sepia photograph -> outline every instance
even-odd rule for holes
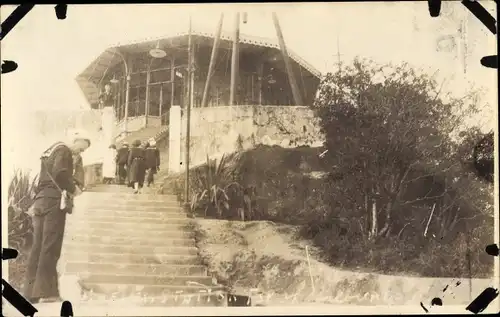
[[[2,256],[6,247],[17,250],[17,257],[2,262],[2,279],[37,310],[36,316],[65,316],[61,310],[70,307],[70,316],[250,315],[479,313],[500,311],[498,182],[496,162],[498,115],[497,69],[482,66],[483,57],[497,54],[497,36],[461,1],[442,1],[439,16],[431,17],[427,1],[371,2],[68,5],[64,18],[55,5],[36,5],[6,34],[3,24],[18,6],[2,5],[1,79]],[[3,285],[2,316],[23,316],[20,309],[6,295]],[[494,18],[497,14],[496,1],[477,2]],[[14,71],[3,71],[7,61],[16,62]],[[496,243],[496,256],[490,251]]]

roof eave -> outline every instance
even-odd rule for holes
[[[166,40],[177,37],[189,36],[189,32],[178,32],[157,37],[145,38],[132,41],[126,44],[121,44],[117,43],[109,49],[114,49],[119,50],[125,48],[125,47],[139,44],[155,42],[161,40]],[[253,36],[241,33],[240,36],[240,42],[269,48],[281,49],[277,40],[261,37]],[[301,66],[309,71],[309,72],[320,79],[322,75],[321,72],[303,59],[291,49],[287,47],[288,55]],[[216,34],[194,30],[193,30],[191,35],[214,38]],[[230,33],[222,31],[221,34],[221,40],[232,41],[233,36]]]
[[[91,94],[89,90],[97,90],[98,88],[89,78],[95,76],[95,71],[101,64],[98,62],[106,58],[108,66],[114,63],[114,56],[121,54],[122,51],[126,52],[126,48],[133,45],[151,43],[160,40],[166,40],[180,37],[189,36],[189,32],[180,32],[164,36],[133,41],[123,45],[116,44],[106,49],[89,65],[75,78],[89,103],[91,105],[95,102],[90,95]],[[240,34],[240,42],[247,44],[280,50],[279,44],[270,39]],[[321,72],[301,58],[291,49],[288,49],[288,56],[301,67],[305,69],[311,74],[319,80],[321,79]],[[193,31],[191,35],[205,37],[214,38],[214,34],[205,32]],[[226,32],[222,32],[221,36],[221,40],[232,41],[232,35]],[[123,57],[117,57],[120,59]]]

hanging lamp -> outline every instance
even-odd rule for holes
[[[150,50],[149,53],[153,58],[163,58],[167,55],[165,51],[160,48],[160,42],[158,41],[155,48]]]
[[[271,67],[270,69],[271,73],[267,76],[267,82],[270,84],[275,84],[276,82],[275,78],[273,77],[272,72],[274,71],[274,67]]]
[[[114,73],[112,80],[111,78],[110,83],[115,84],[116,84],[120,81],[116,78],[116,76]]]

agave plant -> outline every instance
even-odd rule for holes
[[[231,167],[230,160],[224,154],[218,163],[217,160],[210,160],[208,156],[206,163],[203,167],[194,171],[193,184],[193,189],[194,193],[191,200],[191,206],[192,210],[203,210],[205,216],[210,215],[215,215],[219,217],[226,216],[232,217],[237,215],[242,221],[252,216],[255,205],[255,188],[246,188],[234,180],[235,168]],[[239,156],[237,155],[232,159],[238,160]]]
[[[198,209],[204,209],[205,216],[209,213],[217,212],[218,217],[222,215],[224,209],[229,209],[229,198],[224,190],[226,186],[231,180],[231,172],[228,166],[226,156],[222,156],[219,162],[216,160],[210,160],[207,154],[206,164],[201,168],[194,171],[193,189],[195,189],[191,202],[191,206],[193,210]]]
[[[233,182],[233,176],[234,168],[230,167],[228,156],[223,155],[218,163],[216,159],[211,160],[207,155],[206,164],[201,168],[194,171],[193,184],[194,193],[191,202],[191,208],[194,210],[203,210],[205,215],[211,214],[215,214],[220,217],[230,210],[230,206],[231,200],[228,194],[228,189],[234,186],[237,186],[237,182]]]
[[[14,172],[14,175],[9,185],[8,192],[8,214],[9,236],[9,245],[17,249],[20,249],[30,247],[32,239],[32,227],[31,218],[28,212],[29,207],[33,204],[35,193],[34,194],[38,176],[31,180],[30,173],[19,169]]]

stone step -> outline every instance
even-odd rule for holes
[[[133,189],[124,185],[96,185],[89,187],[86,191],[90,193],[114,193],[112,194],[130,193],[134,190]]]
[[[176,223],[181,224],[185,224],[192,220],[184,213],[168,213],[170,214],[162,213],[158,213],[157,216],[154,214],[124,214],[119,216],[115,215],[111,215],[107,213],[90,213],[85,213],[85,217],[79,217],[78,214],[71,218],[68,218],[68,222],[73,221],[78,222],[82,220],[87,220],[91,222],[115,222],[126,223],[131,222],[138,223],[136,222],[147,223],[156,223],[167,222],[172,224]]]
[[[84,234],[82,235],[76,235],[72,233],[68,233],[68,238],[64,241],[79,243],[100,244],[127,245],[135,245],[140,247],[149,246],[195,246],[195,240],[192,238],[165,238],[165,236],[147,236],[143,237],[121,236],[109,236],[111,235],[101,236]]]
[[[89,186],[86,191],[89,192],[94,193],[131,193],[133,190],[133,188],[128,186],[124,184],[96,184]],[[143,189],[147,189],[149,187],[145,186],[144,185]]]
[[[174,295],[174,294],[189,296],[187,295],[198,296],[207,295],[209,289],[211,294],[224,291],[224,288],[216,286],[212,287],[208,286],[205,287],[194,285],[145,285],[118,283],[113,284],[111,283],[91,283],[86,281],[82,281],[82,285],[85,293],[95,293],[94,298],[96,299],[100,297],[104,299],[120,298],[132,296],[151,297],[156,297]]]
[[[197,284],[208,285],[212,285],[212,277],[208,276],[173,276],[151,275],[126,275],[119,271],[112,274],[91,274],[82,280],[84,284],[88,283],[105,284],[120,284],[139,285],[143,287],[151,285],[159,285],[182,286],[188,286],[191,281]]]
[[[122,294],[105,294],[97,293],[85,294],[85,300],[80,303],[88,303],[89,306],[106,305],[108,306],[111,301],[113,305],[123,303],[124,305],[143,306],[163,306],[167,307],[180,306],[188,307],[227,306],[228,296],[226,292],[222,291],[202,292],[195,290],[176,288],[171,288],[171,294],[155,295],[151,295],[151,291],[158,292],[156,289],[151,289],[147,287],[148,293],[135,295],[129,295],[125,297],[118,297]],[[109,284],[104,286],[96,284],[88,284],[94,289],[101,289],[103,288],[110,289]],[[161,285],[159,290],[168,288]],[[118,285],[113,289],[119,289]]]
[[[137,202],[131,203],[125,202],[123,203],[115,201],[108,201],[100,203],[95,202],[86,204],[82,206],[86,211],[87,209],[94,210],[119,210],[142,211],[154,211],[159,212],[163,211],[178,212],[184,212],[183,208],[177,204],[166,204],[160,203],[152,204],[149,202],[135,203]]]
[[[117,200],[128,201],[138,201],[136,202],[144,201],[167,202],[177,202],[177,196],[173,195],[169,195],[163,194],[162,195],[150,193],[144,193],[134,194],[132,189],[130,193],[122,193],[86,192],[84,192],[84,196],[91,197],[97,201]]]
[[[63,253],[63,257],[65,258],[65,262],[84,262],[107,263],[122,263],[145,264],[161,264],[200,265],[202,264],[199,255],[193,255],[152,254],[116,253],[100,253],[94,252],[89,254],[78,250],[73,250],[64,248]]]
[[[84,220],[78,221],[78,219],[74,219],[73,221],[67,223],[68,232],[69,230],[71,232],[77,229],[86,229],[90,230],[94,229],[117,230],[127,230],[150,231],[148,230],[157,231],[168,230],[166,231],[184,230],[182,229],[190,230],[190,225],[191,221],[187,220],[182,223],[159,222],[155,223],[147,222],[145,223],[140,221],[132,222],[129,221],[125,222],[120,221],[112,222],[100,222]]]
[[[74,214],[73,218],[78,218],[78,216],[82,214],[86,216],[100,216],[106,215],[112,217],[136,217],[155,218],[160,219],[167,218],[187,218],[188,216],[186,212],[178,208],[172,208],[150,209],[146,208],[141,210],[140,208],[115,209],[107,208],[87,208],[83,210],[78,210],[72,214]]]
[[[108,274],[114,274],[118,272],[129,275],[157,275],[162,276],[167,275],[180,275],[207,276],[207,268],[202,265],[190,265],[158,264],[144,264],[122,263],[109,263],[75,262],[67,262],[65,268],[65,274],[91,273]]]
[[[185,210],[178,202],[173,203],[173,202],[144,201],[126,201],[115,199],[111,199],[109,200],[96,200],[88,201],[83,204],[79,204],[78,206],[82,206],[86,209],[119,209],[117,210],[126,209],[146,208],[149,209],[163,209]]]
[[[65,243],[65,247],[71,250],[77,250],[80,252],[95,253],[93,252],[102,253],[121,253],[148,254],[157,254],[180,255],[197,255],[199,250],[195,247],[177,246],[159,246],[129,245],[103,244],[91,244],[77,243],[70,241]]]
[[[135,200],[122,200],[114,198],[107,200],[95,200],[89,201],[84,204],[85,208],[92,208],[119,209],[138,208],[136,207],[147,208],[154,208],[178,209],[183,210],[182,206],[177,202],[152,201],[150,200],[139,201]]]
[[[164,239],[177,238],[194,238],[194,232],[188,229],[164,230],[146,230],[142,231],[131,228],[126,228],[122,230],[117,230],[113,228],[87,228],[83,226],[76,226],[72,227],[73,232],[68,232],[67,235],[69,237],[73,234],[80,235],[84,235],[86,234],[91,235],[117,237],[129,237],[140,238],[146,242],[150,237],[163,237]]]

